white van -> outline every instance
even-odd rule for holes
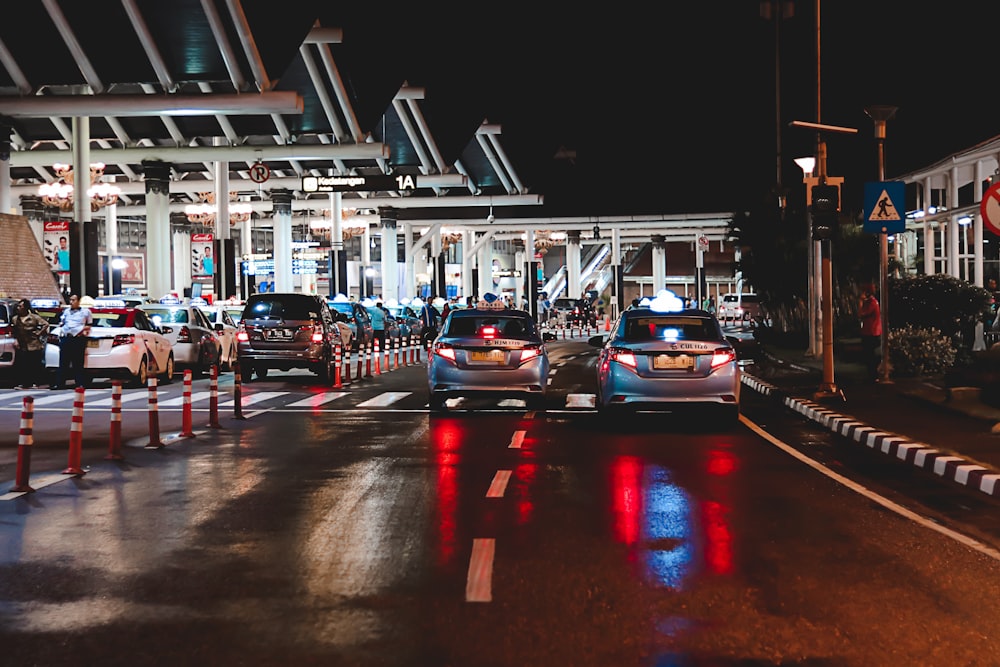
[[[761,312],[758,296],[754,293],[726,293],[722,297],[717,314],[718,320],[755,321],[760,318]]]

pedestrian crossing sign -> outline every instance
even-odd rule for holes
[[[864,231],[868,233],[897,233],[905,231],[905,183],[901,181],[891,181],[889,182],[866,182],[864,186]]]

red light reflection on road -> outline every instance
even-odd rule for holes
[[[708,459],[706,465],[707,472],[717,478],[724,478],[711,481],[709,491],[713,499],[703,501],[701,505],[701,513],[703,520],[703,532],[705,536],[705,561],[711,572],[718,574],[731,574],[734,569],[733,536],[727,519],[733,510],[730,498],[731,488],[731,480],[725,478],[735,473],[738,468],[738,459],[729,451],[718,449],[708,450]]]
[[[437,476],[437,518],[440,547],[438,558],[439,565],[446,566],[453,560],[456,550],[457,514],[459,499],[458,469],[457,465],[460,458],[460,451],[465,433],[462,423],[454,419],[437,419],[431,421],[431,445],[433,449]]]
[[[640,460],[634,457],[622,457],[614,460],[611,466],[611,505],[613,532],[616,539],[625,544],[635,544],[641,537],[642,491],[642,482],[643,466]]]
[[[516,509],[516,523],[521,526],[528,524],[534,512],[534,504],[531,500],[529,491],[532,484],[536,482],[539,468],[538,464],[524,464],[516,467],[513,475],[516,483],[510,490],[516,497],[515,505]]]

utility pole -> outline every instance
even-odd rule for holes
[[[879,299],[881,326],[881,363],[879,367],[879,383],[890,383],[891,364],[889,359],[888,322],[889,300],[888,277],[888,232],[884,229],[879,234],[880,268],[879,288],[880,292]],[[885,152],[884,145],[887,121],[893,118],[898,108],[894,106],[880,105],[874,105],[865,109],[866,114],[873,119],[875,126],[875,136],[877,143],[878,177],[879,182],[885,182]]]

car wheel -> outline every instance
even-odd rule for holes
[[[253,381],[254,373],[254,367],[247,362],[241,362],[237,361],[240,371],[240,377],[241,383],[248,383]]]
[[[430,411],[433,412],[443,412],[447,410],[446,399],[442,396],[433,393],[429,395],[428,403]]]
[[[266,379],[269,370],[265,367],[255,367],[254,372],[257,378],[261,380]]]
[[[172,382],[175,371],[175,364],[174,359],[171,353],[168,357],[163,375],[164,385]]]
[[[140,361],[137,371],[133,377],[133,386],[140,387],[146,386],[148,379],[148,367],[146,358],[144,356]]]

